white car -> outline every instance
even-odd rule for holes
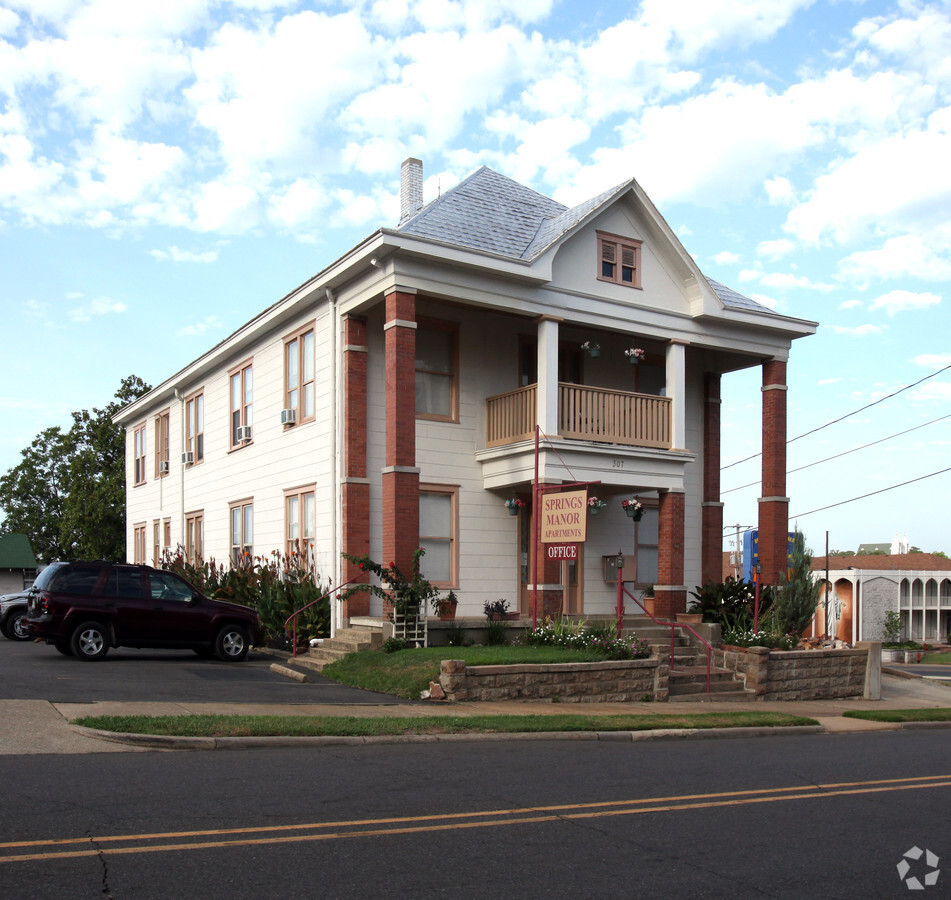
[[[29,591],[24,591],[0,596],[0,632],[9,639],[18,641],[29,640],[30,636],[27,624],[27,607],[29,595]]]

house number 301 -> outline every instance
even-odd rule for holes
[[[612,468],[620,469],[624,467],[624,461],[621,459],[613,459],[612,462]]]

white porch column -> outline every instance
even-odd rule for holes
[[[671,341],[666,348],[666,394],[671,400],[671,449],[680,450],[686,449],[686,423],[685,342]]]
[[[544,434],[555,436],[558,432],[558,347],[559,319],[550,317],[543,317],[538,320],[537,339],[537,420],[539,427]]]

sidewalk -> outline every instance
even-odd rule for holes
[[[309,742],[366,743],[369,739],[296,738],[210,739],[119,742],[70,725],[70,720],[92,715],[164,715],[219,714],[378,717],[472,716],[488,714],[581,715],[626,715],[681,714],[751,710],[784,712],[816,719],[820,726],[808,730],[835,734],[899,729],[901,725],[842,718],[847,710],[928,708],[951,707],[951,688],[903,672],[899,674],[883,673],[881,701],[843,700],[746,703],[708,701],[664,704],[642,703],[563,704],[520,702],[427,703],[392,705],[367,705],[138,702],[49,703],[45,701],[0,701],[0,755],[51,753],[125,752],[162,747],[169,749],[192,747],[260,746]],[[690,733],[691,737],[717,737],[750,733],[750,729],[717,729]],[[598,739],[597,733],[572,734],[572,739]],[[802,733],[800,729],[769,729],[765,733]],[[490,739],[519,739],[517,735],[492,735]],[[534,734],[531,739],[553,739],[554,735]],[[659,736],[655,733],[636,733],[640,739]],[[632,739],[627,731],[612,739]],[[451,736],[452,740],[465,739],[469,736]],[[407,736],[398,740],[411,741],[415,736]],[[431,735],[420,739],[433,740]]]

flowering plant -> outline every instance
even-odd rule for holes
[[[641,348],[629,348],[624,351],[625,356],[629,358],[632,362],[639,362],[646,355],[646,351]]]
[[[522,499],[518,498],[511,498],[513,499],[506,500],[505,503],[506,508],[518,510],[525,507],[525,503]]]
[[[596,496],[592,496],[587,500],[588,506],[596,507],[600,508],[606,504]]]
[[[600,350],[600,346],[597,342],[591,341],[586,341],[580,345],[580,349],[587,351]]]
[[[624,510],[630,514],[644,511],[643,510],[643,506],[636,498],[631,500],[623,500],[621,505]]]

